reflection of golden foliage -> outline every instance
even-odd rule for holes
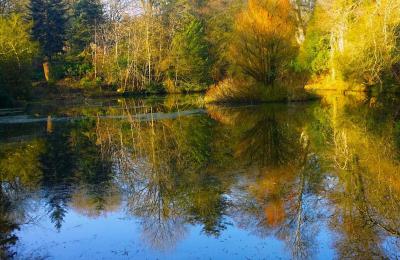
[[[211,87],[207,92],[205,98],[205,103],[225,103],[252,102],[263,101],[263,98],[265,98],[265,86],[261,86],[248,81],[241,80],[237,79],[226,79]]]
[[[347,138],[347,136],[345,132],[342,131],[334,134],[335,154],[334,158],[335,164],[336,167],[340,169],[349,169],[353,155],[349,148]]]
[[[216,105],[208,104],[207,103],[206,107],[208,115],[214,120],[225,125],[232,126],[254,126],[261,119],[266,116],[266,111],[262,110],[263,107],[258,106],[240,107],[228,107]],[[270,110],[274,108],[269,107]]]
[[[376,190],[381,185],[382,190],[388,190],[395,192],[400,197],[400,165],[387,158],[383,158],[377,155],[373,156],[373,155],[364,154],[366,159],[362,161],[364,166],[368,169],[368,171],[374,174],[373,178],[376,180],[374,182],[377,187],[372,190]]]
[[[72,199],[71,205],[74,210],[85,216],[91,217],[95,218],[108,213],[114,212],[118,210],[121,203],[121,199],[120,194],[116,191],[111,191],[114,189],[109,190],[109,186],[107,189],[108,191],[100,195],[92,194],[86,189],[82,188],[73,194]]]
[[[206,106],[208,115],[214,120],[223,124],[228,125],[235,125],[235,123],[237,120],[236,116],[234,115],[230,109],[228,109],[214,105],[208,105]]]
[[[400,166],[394,157],[395,151],[393,147],[391,147],[390,140],[386,140],[385,138],[378,138],[366,132],[364,128],[351,125],[351,127],[342,127],[338,130],[336,135],[341,137],[335,139],[335,159],[339,159],[340,165],[346,165],[346,167],[342,167],[340,168],[349,169],[353,168],[358,171],[360,170],[356,168],[361,168],[369,174],[364,174],[364,178],[371,178],[372,182],[375,187],[374,190],[378,189],[378,185],[384,185],[384,190],[389,188],[399,194],[400,194]],[[386,136],[390,136],[389,132]]]
[[[264,219],[263,221],[269,228],[276,228],[281,226],[289,216],[289,211],[288,211],[294,202],[295,198],[293,195],[293,187],[295,187],[299,171],[295,165],[285,165],[284,167],[263,169],[261,176],[252,184],[248,187],[250,195],[257,201],[257,205],[262,209]]]
[[[289,189],[290,185],[296,178],[296,172],[293,166],[288,165],[284,168],[270,169],[264,171],[265,174],[254,184],[250,185],[249,189],[253,196],[262,204],[264,208],[264,212],[266,220],[269,226],[274,227],[280,226],[284,221],[286,216],[285,205],[284,201],[288,200],[288,198],[290,202],[291,194]]]
[[[285,165],[285,167],[281,167],[272,169],[265,169],[263,176],[258,179],[258,181],[253,184],[249,187],[250,190],[255,196],[258,200],[262,200],[266,197],[279,196],[283,194],[284,189],[288,187],[288,184],[293,182],[296,177],[296,168],[292,165]]]
[[[340,225],[334,223],[345,235],[344,239],[351,238],[355,242],[349,247],[347,239],[340,246],[350,252],[364,250],[367,245],[367,252],[379,242],[371,242],[377,234],[377,230],[381,230],[389,234],[399,234],[400,220],[398,216],[400,197],[400,164],[396,156],[398,152],[393,135],[393,120],[389,115],[382,116],[377,99],[365,100],[362,96],[354,97],[333,96],[324,100],[332,107],[331,115],[332,137],[332,149],[327,155],[337,170],[341,187],[345,190],[331,195],[338,204],[341,211],[337,221],[340,221]],[[356,249],[352,246],[359,246],[363,247]],[[341,252],[345,255],[349,252]]]
[[[284,222],[286,214],[285,211],[284,204],[282,200],[277,200],[269,203],[267,205],[264,210],[265,216],[268,224],[273,227],[276,227],[280,225]]]
[[[345,92],[345,93],[337,91],[328,91],[318,90],[320,91],[315,91],[315,95],[316,94],[322,98],[322,103],[325,104],[331,105],[336,109],[342,109],[346,106],[352,106],[356,107],[363,104],[367,102],[368,100],[367,92],[363,92],[349,91]]]
[[[198,94],[187,95],[183,95],[175,94],[177,95],[171,94],[166,97],[164,102],[163,105],[169,110],[176,110],[174,109],[182,110],[201,107],[204,103],[204,99],[202,95]]]
[[[39,184],[42,177],[42,166],[39,159],[45,148],[44,144],[40,139],[27,142],[20,143],[3,143],[0,148],[0,155],[2,155],[0,159],[0,176],[2,181],[12,182],[17,181],[27,187],[34,188]]]

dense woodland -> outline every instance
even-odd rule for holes
[[[300,98],[305,85],[311,88],[323,88],[368,90],[378,85],[380,90],[393,90],[400,79],[400,11],[400,0],[165,0],[0,0],[0,99],[3,106],[9,105],[15,100],[28,98],[35,87],[44,85],[49,88],[59,85],[82,89],[107,90],[120,93],[175,93],[199,91],[208,91],[206,101],[254,100],[259,101]]]
[[[34,104],[31,113],[38,124],[15,125],[9,122],[1,127],[0,167],[0,260],[15,255],[12,247],[18,240],[15,231],[31,221],[37,213],[32,207],[32,194],[40,194],[52,224],[60,230],[69,211],[73,210],[93,218],[126,206],[129,215],[141,220],[145,239],[153,248],[168,249],[184,238],[186,225],[201,225],[204,234],[217,237],[230,224],[225,222],[227,216],[236,225],[261,237],[273,234],[286,244],[293,258],[313,258],[321,219],[338,234],[334,246],[340,258],[396,258],[399,244],[388,250],[383,242],[400,236],[400,121],[399,99],[391,94],[371,97],[362,91],[398,92],[400,87],[400,0],[0,0],[0,107],[11,107],[33,98],[52,98],[66,90],[81,94],[119,95],[202,92],[206,95],[169,95],[161,101],[150,97],[144,101],[123,98],[80,108],[63,106],[56,102],[54,106],[35,110]],[[303,100],[309,98],[306,90],[333,89],[320,102],[309,107],[281,105],[232,107],[216,106],[217,102],[257,102]],[[200,102],[203,113],[175,118],[175,112],[183,114],[198,110]],[[361,91],[353,96],[345,97],[339,93],[345,90]],[[62,117],[75,119],[62,121]]]

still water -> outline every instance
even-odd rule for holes
[[[400,258],[400,108],[395,97],[342,96],[330,94],[317,102],[244,106],[211,106],[202,104],[200,96],[174,96],[139,99],[84,100],[73,102],[44,102],[31,104],[24,109],[0,110],[0,258],[33,259],[265,259]]]

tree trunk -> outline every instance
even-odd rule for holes
[[[336,79],[336,73],[334,61],[335,57],[335,37],[333,32],[331,32],[330,39],[330,67],[332,81]]]
[[[46,126],[47,133],[52,133],[53,131],[53,124],[51,115],[49,115],[47,119],[47,128]]]
[[[48,61],[44,61],[46,62],[43,62],[43,70],[46,81],[49,81],[50,79],[50,65]]]

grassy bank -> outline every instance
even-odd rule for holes
[[[304,85],[299,81],[284,81],[267,86],[263,84],[248,81],[233,79],[228,79],[210,88],[205,97],[205,103],[255,103],[278,102],[291,102],[312,100],[317,98],[317,96],[304,90]]]
[[[398,82],[387,80],[378,84],[370,85],[352,81],[337,80],[333,80],[328,76],[323,76],[325,77],[320,77],[310,80],[308,84],[305,85],[305,90],[313,92],[318,91],[336,91],[345,93],[346,92],[360,92],[383,93],[400,93],[400,86]]]

